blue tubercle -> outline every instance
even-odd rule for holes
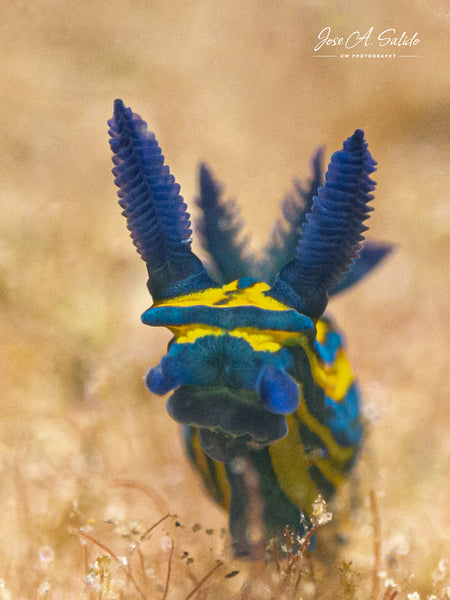
[[[283,370],[271,366],[263,370],[258,385],[258,393],[263,403],[269,411],[278,414],[291,414],[298,408],[299,398],[299,391],[297,382]]]

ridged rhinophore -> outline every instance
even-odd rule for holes
[[[274,296],[286,294],[284,283],[288,285],[299,298],[298,307],[311,317],[318,318],[324,311],[328,301],[328,293],[341,278],[358,256],[363,235],[367,228],[364,223],[372,209],[368,204],[373,198],[371,193],[376,186],[369,176],[375,169],[375,162],[367,148],[363,130],[358,130],[344,142],[342,150],[333,154],[325,176],[325,183],[318,191],[318,195],[314,197],[311,209],[302,228],[295,259],[282,269],[274,286]]]
[[[115,100],[113,117],[109,122],[110,145],[113,153],[115,183],[119,188],[119,203],[126,218],[133,242],[147,266],[149,277],[149,289],[154,298],[176,295],[180,290],[179,282],[191,276],[191,283],[186,289],[200,289],[210,286],[212,282],[207,276],[201,262],[191,251],[191,241],[190,216],[180,193],[180,188],[164,162],[164,157],[153,133],[148,132],[146,123],[123,104],[122,100]]]

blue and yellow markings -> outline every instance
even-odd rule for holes
[[[272,328],[267,328],[232,326],[239,318],[226,321],[227,328],[212,324],[211,314],[204,313],[201,322],[190,322],[191,314],[180,318],[180,313],[174,313],[180,321],[176,325],[165,323],[173,333],[178,344],[191,343],[202,337],[228,335],[244,339],[256,351],[276,352],[282,348],[301,346],[307,356],[313,381],[323,391],[327,417],[324,421],[313,415],[302,395],[302,383],[298,382],[301,399],[297,411],[287,417],[289,434],[269,445],[269,455],[280,487],[294,506],[303,507],[308,514],[319,493],[329,497],[345,479],[345,475],[355,458],[363,430],[358,423],[359,399],[352,371],[343,344],[342,336],[335,330],[331,321],[325,317],[313,324],[306,316],[302,322],[305,327],[292,331],[281,330],[281,319],[274,320],[274,316],[284,317],[291,308],[265,294],[270,289],[267,284],[249,278],[231,283],[222,287],[205,290],[159,303],[151,308],[183,309],[211,307],[216,311],[236,309],[257,308],[262,314],[261,324],[270,322]],[[189,453],[208,488],[222,506],[228,506],[230,490],[226,477],[224,466],[205,455],[200,446],[196,432],[189,430],[186,441]],[[308,445],[302,437],[302,432],[308,432],[309,440],[313,439],[315,448],[311,452],[305,449]],[[167,312],[168,320],[175,315]]]
[[[142,321],[146,324],[154,326],[165,326],[171,330],[179,344],[195,342],[199,338],[207,336],[221,336],[227,334],[244,339],[254,350],[274,353],[289,343],[298,343],[298,336],[306,332],[313,334],[314,324],[309,318],[266,294],[270,289],[269,285],[251,278],[243,278],[219,288],[212,288],[158,302],[142,315]]]
[[[218,288],[211,288],[158,302],[143,314],[142,319],[145,324],[156,326],[166,326],[174,334],[177,344],[192,344],[201,337],[230,335],[245,340],[255,351],[275,353],[283,347],[301,346],[307,355],[314,380],[332,401],[341,402],[355,379],[342,344],[341,336],[331,328],[329,319],[320,319],[315,325],[317,339],[313,343],[314,325],[312,320],[266,294],[270,289],[269,284],[250,278],[243,278]]]
[[[195,305],[210,306],[256,306],[263,309],[283,311],[291,308],[265,293],[270,291],[270,287],[267,283],[251,278],[243,278],[225,285],[219,288],[209,288],[173,298],[166,299],[154,304],[154,306],[191,306]]]

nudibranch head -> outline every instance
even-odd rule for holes
[[[150,370],[146,379],[148,389],[159,395],[175,390],[167,405],[170,414],[177,422],[201,428],[200,438],[203,449],[214,458],[225,461],[245,449],[260,449],[287,433],[286,416],[297,409],[299,398],[298,384],[290,373],[292,361],[288,346],[303,338],[313,339],[315,328],[311,319],[268,295],[269,285],[250,278],[245,278],[219,288],[213,288],[159,302],[143,314],[142,321],[147,325],[168,327],[174,335],[167,353],[156,367]]]

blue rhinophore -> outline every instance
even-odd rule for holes
[[[327,304],[329,291],[334,287],[358,256],[363,235],[367,228],[364,223],[373,209],[367,204],[374,198],[371,193],[375,187],[375,183],[369,176],[375,169],[376,164],[368,150],[363,131],[359,129],[344,142],[342,150],[332,155],[331,162],[325,175],[325,183],[314,197],[310,213],[306,215],[306,222],[303,224],[294,260],[282,268],[273,286],[274,297],[283,296],[286,288],[279,283],[287,284],[302,299],[303,309],[310,316],[317,318],[323,314]]]
[[[109,122],[110,144],[113,156],[115,183],[119,188],[119,203],[126,218],[133,242],[146,264],[149,275],[149,289],[154,299],[176,295],[198,289],[203,289],[213,285],[201,262],[191,251],[191,241],[190,216],[186,209],[187,207],[179,193],[180,188],[164,163],[164,158],[153,133],[147,131],[147,124],[124,105],[120,99],[114,102],[114,116]]]

